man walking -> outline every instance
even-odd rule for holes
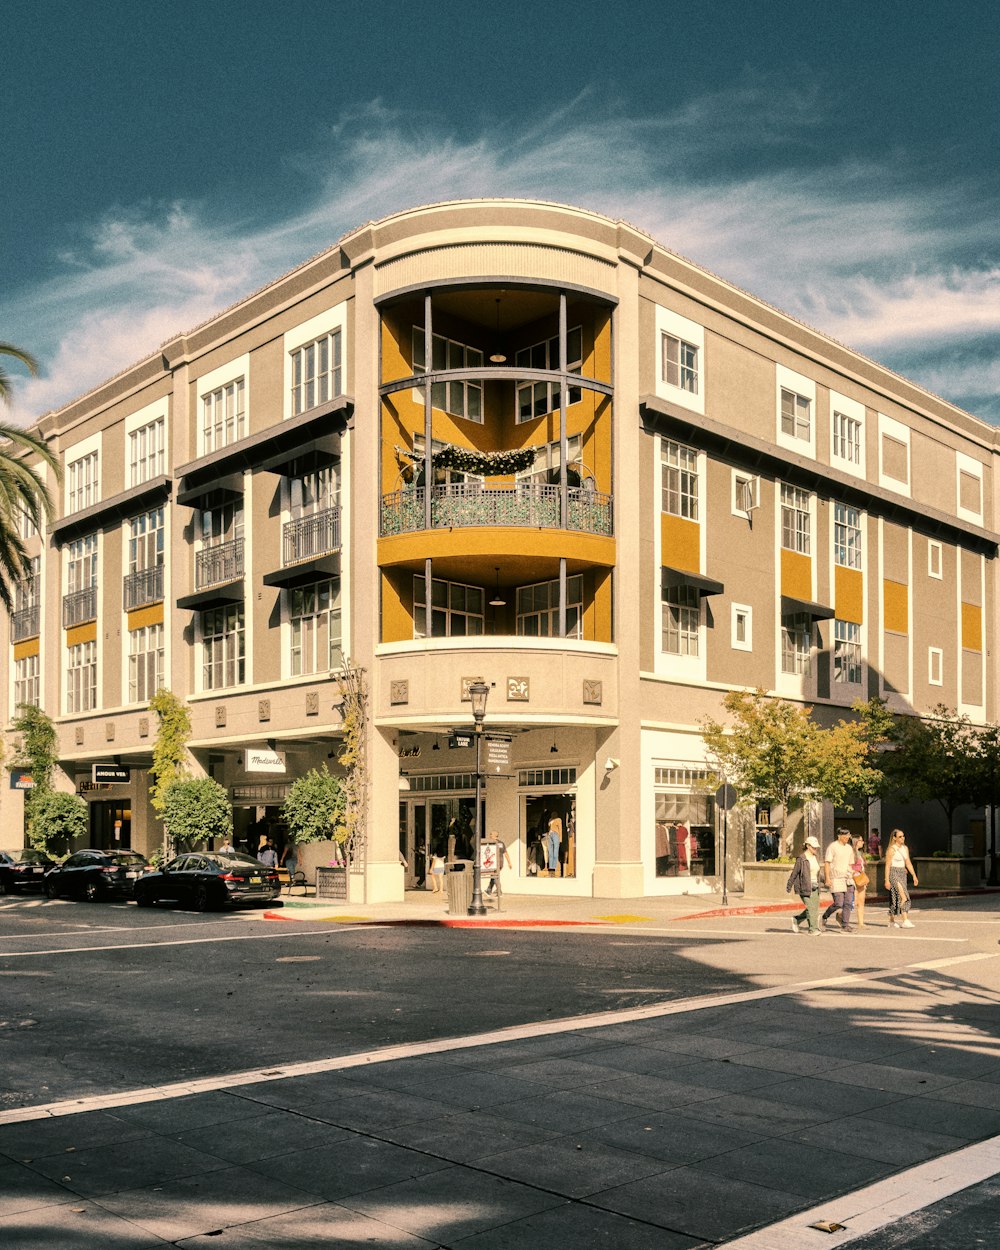
[[[833,929],[839,912],[840,927],[846,932],[852,931],[851,924],[854,902],[853,866],[855,857],[849,828],[838,827],[835,831],[835,840],[827,847],[824,865],[825,883],[832,893],[833,901],[824,913],[823,921],[826,929]]]

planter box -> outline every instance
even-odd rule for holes
[[[786,893],[786,884],[795,864],[744,862],[742,866],[744,881],[743,894],[748,898],[779,899],[783,901],[798,902],[798,895]],[[823,894],[828,893],[824,887]]]
[[[339,866],[316,867],[316,891],[315,895],[318,900],[340,903],[346,903],[348,899],[348,874],[347,865]]]
[[[983,875],[983,862],[981,858],[967,857],[911,857],[920,883],[919,889],[974,889],[981,886]],[[884,879],[884,866],[880,866],[880,885]]]

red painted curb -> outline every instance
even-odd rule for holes
[[[447,918],[437,920],[420,918],[408,919],[352,919],[345,924],[373,927],[477,928],[482,927],[507,928],[586,927],[610,927],[611,922],[578,920],[524,920],[495,918],[483,919],[471,917],[451,919]],[[281,913],[264,912],[261,917],[266,920],[278,920],[301,922],[310,918],[302,916],[289,916]]]
[[[677,921],[758,915],[801,910],[801,902],[771,903],[737,907],[719,908],[672,918]],[[987,887],[962,890],[914,891],[910,895],[915,903],[926,900],[1000,894],[1000,887]],[[879,905],[888,902],[889,897],[887,893],[868,894],[867,903]]]

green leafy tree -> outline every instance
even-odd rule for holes
[[[885,698],[873,697],[866,701],[857,701],[852,704],[852,710],[858,718],[859,731],[866,746],[866,760],[859,778],[859,784],[853,795],[859,802],[864,811],[866,846],[870,829],[871,807],[876,799],[884,796],[888,785],[883,764],[886,751],[892,743],[896,727],[896,716],[889,710]]]
[[[150,708],[158,717],[158,727],[152,753],[153,758],[149,773],[150,780],[149,799],[155,811],[164,818],[165,796],[170,786],[188,776],[186,743],[190,740],[191,726],[189,708],[171,691],[161,687],[150,701]]]
[[[956,810],[962,805],[975,802],[979,791],[977,742],[969,718],[940,703],[925,717],[900,717],[893,733],[893,749],[884,755],[884,767],[889,788],[904,801],[933,802],[939,805],[947,821],[950,842]]]
[[[17,705],[16,714],[11,727],[13,732],[20,737],[14,753],[14,761],[17,766],[29,769],[35,788],[29,794],[51,789],[52,776],[58,761],[58,737],[53,720],[43,709],[24,703]]]
[[[46,789],[32,791],[29,809],[28,838],[31,847],[49,854],[61,844],[68,844],[74,839],[87,837],[89,822],[89,815],[86,801],[74,794]]]
[[[341,698],[342,744],[338,759],[345,771],[343,782],[343,806],[334,826],[334,839],[341,844],[350,860],[357,860],[362,851],[366,834],[369,777],[367,763],[368,693],[365,670],[352,668],[349,659],[345,657],[337,678]]]
[[[282,811],[290,839],[298,845],[335,838],[335,827],[341,824],[344,810],[344,787],[341,779],[334,776],[325,768],[310,770],[291,784]]]
[[[224,787],[208,776],[173,781],[163,792],[163,818],[170,837],[179,847],[188,849],[211,838],[232,836],[233,818],[232,806]]]

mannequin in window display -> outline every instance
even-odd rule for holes
[[[563,821],[557,812],[553,810],[549,814],[545,843],[546,851],[546,863],[550,875],[559,875],[560,861],[560,855],[563,833]]]
[[[690,831],[682,821],[676,825],[674,832],[674,838],[677,860],[677,875],[690,875]]]
[[[661,877],[668,875],[670,859],[670,840],[669,827],[665,821],[656,821],[655,846],[655,856],[656,876]]]

